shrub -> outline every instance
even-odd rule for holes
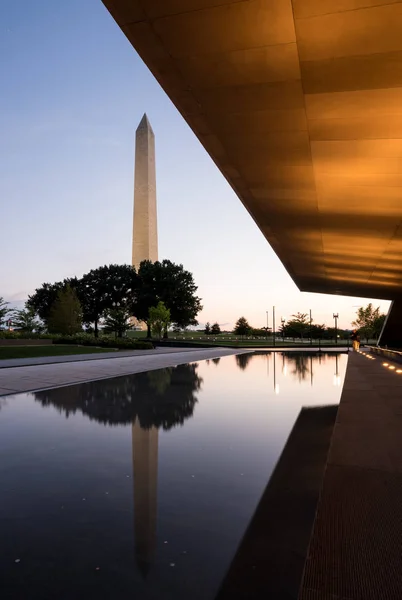
[[[87,346],[91,346],[122,349],[144,350],[153,349],[152,343],[143,341],[139,341],[125,338],[116,338],[112,336],[101,336],[97,338],[91,335],[82,333],[69,336],[58,336],[52,340],[54,344],[71,344]]]

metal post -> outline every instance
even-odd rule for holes
[[[337,321],[339,317],[339,314],[337,313],[333,313],[333,317],[335,321],[335,342],[337,345]]]
[[[310,347],[312,344],[312,312],[310,308]]]
[[[275,306],[273,306],[273,343],[274,347],[276,345],[275,330]]]
[[[267,320],[266,325],[266,341],[268,337],[268,328],[269,330],[268,323],[268,311],[266,311],[266,322]]]

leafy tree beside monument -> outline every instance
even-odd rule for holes
[[[147,261],[142,261],[138,271],[139,282],[138,291],[135,304],[134,315],[137,319],[146,323],[148,327],[148,336],[150,336],[149,309],[156,306],[161,300],[165,305],[169,309],[172,323],[182,328],[198,324],[196,317],[199,311],[202,310],[201,299],[195,295],[197,290],[192,273],[184,269],[182,265],[178,265],[167,260],[153,262]]]
[[[165,305],[162,301],[159,301],[156,307],[150,307],[149,312],[149,316],[148,321],[150,325],[152,331],[160,338],[164,335],[164,337],[167,333],[168,328],[171,322],[171,316],[170,311]]]
[[[82,331],[82,310],[76,291],[68,284],[58,292],[55,302],[51,308],[48,320],[48,329],[49,333],[54,333],[68,335],[72,335],[81,331]]]

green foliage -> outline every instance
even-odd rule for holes
[[[9,303],[5,301],[3,297],[0,297],[0,327],[4,326],[6,323],[7,319],[7,315],[11,312],[8,306]]]
[[[48,321],[48,327],[49,333],[55,333],[71,335],[80,331],[82,331],[82,312],[80,303],[76,292],[68,283],[63,289],[59,290],[55,301],[50,311]]]
[[[78,281],[78,292],[83,311],[83,322],[89,326],[93,325],[95,337],[98,335],[98,329],[99,321],[104,317],[109,317],[109,324],[111,315],[109,311],[125,311],[129,316],[133,316],[135,312],[135,304],[138,284],[139,280],[135,268],[130,265],[124,265],[110,264],[92,270]],[[117,313],[115,313],[113,318],[117,317]]]
[[[34,293],[28,297],[25,308],[33,311],[47,326],[51,310],[57,298],[58,293],[68,285],[72,288],[76,289],[78,280],[75,278],[68,278],[63,281],[57,282],[53,284],[48,283],[44,283],[41,287],[36,289]]]
[[[129,321],[130,317],[130,312],[125,308],[115,308],[106,312],[103,330],[107,333],[114,333],[116,337],[122,338],[125,333],[134,327]]]
[[[171,316],[170,311],[165,305],[162,301],[159,301],[156,307],[149,307],[149,313],[148,322],[151,328],[156,334],[158,337],[162,337],[162,332],[167,338],[167,330],[171,322]]]
[[[252,328],[245,317],[240,317],[236,323],[235,327],[233,331],[234,334],[242,336],[251,334]]]
[[[60,344],[71,344],[87,346],[92,346],[110,348],[114,348],[132,350],[149,350],[154,348],[151,342],[133,340],[129,338],[116,338],[112,336],[99,336],[98,339],[97,337],[82,333],[80,334],[60,336],[53,340],[53,343]]]
[[[287,326],[294,332],[293,337],[295,334],[303,339],[304,335],[308,332],[310,324],[307,313],[301,313],[299,312],[294,315],[292,315],[292,319],[288,321]]]
[[[380,307],[374,308],[372,303],[370,303],[365,307],[359,307],[356,313],[356,318],[352,323],[359,331],[360,335],[368,340],[371,337],[378,337],[381,332],[385,319],[385,315],[380,313]]]
[[[139,283],[134,315],[140,320],[146,322],[150,333],[149,316],[149,309],[156,306],[161,300],[170,311],[172,323],[182,328],[192,325],[197,325],[196,315],[202,308],[200,299],[195,295],[197,288],[194,282],[192,274],[184,269],[182,265],[177,265],[168,260],[160,262],[143,261],[138,269]]]
[[[26,309],[12,311],[12,318],[13,326],[19,329],[25,333],[34,333],[32,332],[41,333],[43,330],[43,325],[37,318],[35,310],[31,308],[24,308]]]
[[[211,334],[213,335],[217,335],[221,333],[220,327],[218,323],[214,323],[211,328]]]
[[[211,333],[211,327],[209,322],[207,322],[205,326],[205,328],[204,332],[206,335],[210,335]]]

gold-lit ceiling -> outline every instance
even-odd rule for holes
[[[402,292],[402,1],[375,0],[103,0],[104,4],[230,183],[301,290],[391,299]]]

